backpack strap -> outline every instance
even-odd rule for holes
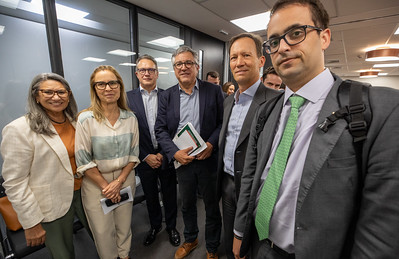
[[[344,118],[348,123],[348,128],[353,138],[353,142],[356,143],[363,142],[367,137],[368,126],[371,120],[371,113],[369,103],[369,89],[370,85],[355,81],[350,80],[346,80],[339,85],[338,94],[338,103],[341,108],[326,118],[324,122],[317,126],[326,133],[330,126],[334,125],[337,120]]]

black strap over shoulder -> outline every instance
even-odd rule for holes
[[[326,118],[324,122],[319,125],[319,128],[325,132],[327,132],[329,127],[335,124],[336,120],[344,118],[348,123],[348,128],[353,138],[353,142],[356,143],[364,141],[367,137],[367,132],[369,124],[371,120],[371,114],[368,97],[368,93],[370,85],[355,81],[350,80],[346,80],[339,85],[338,94],[338,103],[341,108]]]

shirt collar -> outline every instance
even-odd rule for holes
[[[288,87],[286,87],[284,98],[284,105],[290,96],[294,94],[303,97],[313,103],[315,103],[327,95],[334,83],[334,79],[329,69],[325,68],[320,74],[315,77],[302,87],[295,93]]]
[[[141,83],[139,87],[141,93],[145,92],[148,93],[148,91],[141,86]],[[154,92],[157,93],[158,91],[158,89],[157,84],[155,87],[150,93]]]
[[[254,96],[260,84],[260,80],[259,78],[256,82],[243,92],[241,94],[239,90],[236,91],[234,95],[235,102],[238,102],[240,94],[246,95],[252,99]]]
[[[196,79],[193,91],[193,93],[195,89],[199,90],[199,86],[198,79]],[[185,91],[181,88],[180,84],[178,84],[179,90],[180,92],[184,92],[185,94]]]

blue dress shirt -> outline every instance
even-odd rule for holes
[[[228,124],[226,135],[226,140],[224,153],[223,157],[224,167],[224,172],[234,176],[234,157],[235,151],[239,137],[241,132],[242,126],[254,96],[260,84],[260,80],[259,80],[243,92],[237,91],[234,96],[235,101],[231,113]]]

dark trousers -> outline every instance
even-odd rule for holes
[[[205,235],[207,252],[216,253],[220,243],[221,227],[221,218],[219,206],[216,194],[216,159],[211,157],[201,161],[195,160],[187,165],[181,166],[177,169],[177,174],[179,185],[179,190],[182,201],[182,213],[185,226],[184,231],[185,242],[192,242],[198,237],[197,210],[197,188],[198,188],[203,197],[206,212]]]
[[[226,173],[223,173],[222,186],[221,194],[222,194],[223,221],[224,231],[224,242],[226,253],[227,259],[234,259],[234,254],[233,256],[232,250],[234,234],[233,234],[235,214],[236,213],[237,205],[236,195],[235,188],[234,177]]]
[[[176,171],[172,168],[163,170],[159,169],[137,169],[142,185],[145,196],[151,227],[157,229],[161,228],[162,224],[162,211],[161,209],[158,191],[158,178],[161,185],[161,190],[163,205],[164,204],[166,228],[170,230],[176,228],[177,202]]]

